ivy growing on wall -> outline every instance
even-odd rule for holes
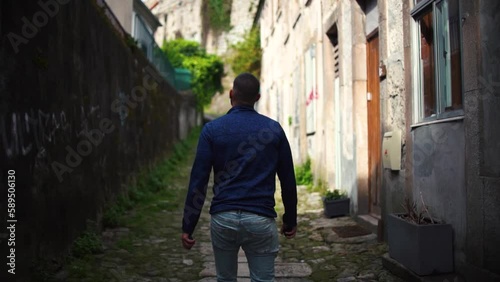
[[[222,91],[222,87],[221,80],[224,74],[224,66],[221,58],[215,55],[209,54],[196,42],[183,39],[175,39],[177,40],[165,41],[163,44],[162,49],[166,54],[173,67],[178,68],[187,68],[192,74],[192,89],[197,98],[198,104],[201,107],[208,105],[210,103],[213,96],[217,91]]]
[[[259,27],[254,27],[246,33],[242,41],[239,42],[230,46],[231,54],[228,59],[228,63],[235,74],[238,74],[244,72],[249,72],[253,74],[258,78],[260,77],[261,68],[261,64],[262,50],[260,44],[260,31]]]
[[[220,31],[228,31],[231,27],[230,22],[231,24],[231,14],[232,0],[204,0],[206,4],[205,7],[207,7],[206,15],[204,15],[208,17],[209,24],[212,29]]]

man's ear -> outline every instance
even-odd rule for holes
[[[233,94],[234,96],[232,88],[229,92],[229,98],[232,99],[233,99]]]
[[[258,94],[255,101],[256,102],[261,98],[261,94]]]

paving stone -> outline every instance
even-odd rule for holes
[[[306,278],[277,278],[276,277],[275,282],[310,282],[312,281]],[[217,279],[213,277],[209,277],[198,280],[198,282],[217,282]],[[250,282],[252,281],[248,278],[238,278],[238,282]]]
[[[319,233],[316,232],[312,234],[308,237],[310,240],[320,242],[324,240],[322,235]]]
[[[345,282],[356,281],[356,278],[351,276],[349,277],[341,278],[337,279],[337,282]]]
[[[55,281],[66,281],[69,274],[68,271],[64,270],[60,271],[54,276]]]
[[[308,277],[312,272],[312,271],[309,265],[305,263],[275,263],[275,276],[278,278],[284,278],[288,277],[293,278]],[[205,268],[200,274],[200,276],[205,277],[212,277],[216,276],[215,263],[205,263]],[[250,277],[250,274],[247,263],[238,263],[238,277]]]
[[[368,273],[370,274],[360,275],[355,278],[360,279],[368,280],[373,279],[375,279],[376,278],[374,274],[372,273]]]
[[[332,231],[327,233],[325,240],[328,243],[334,243],[355,244],[360,244],[369,241],[376,241],[377,239],[377,235],[375,234],[371,234],[363,236],[354,237],[348,238],[342,238],[338,236],[335,232]]]
[[[184,259],[183,261],[183,265],[184,264],[188,266],[194,265],[193,264],[193,260],[189,259]]]
[[[162,243],[166,241],[166,239],[156,239],[149,241],[153,244],[158,244]]]
[[[309,263],[312,263],[314,265],[322,264],[326,262],[326,259],[322,258],[318,258],[320,259],[310,260]]]
[[[150,270],[152,271],[145,272],[144,275],[150,277],[155,277],[159,276],[161,272],[158,270]]]
[[[328,252],[330,251],[330,247],[328,246],[314,246],[312,249],[313,253],[324,252]]]

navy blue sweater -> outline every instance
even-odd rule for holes
[[[276,217],[274,196],[276,179],[276,173],[281,183],[282,197],[285,209],[283,221],[288,227],[296,227],[297,207],[297,199],[296,184],[290,146],[283,130],[279,123],[258,113],[251,107],[235,106],[225,115],[206,124],[203,128],[199,140],[196,157],[192,168],[189,186],[185,204],[182,229],[184,233],[192,234],[197,223],[205,200],[209,178],[212,168],[214,173],[214,195],[210,209],[210,214],[233,210],[242,210],[269,217]]]

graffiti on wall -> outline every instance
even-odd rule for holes
[[[0,140],[5,156],[9,159],[27,155],[34,151],[37,152],[43,151],[45,146],[49,144],[56,144],[64,142],[70,142],[73,133],[80,136],[81,132],[74,132],[73,125],[64,110],[56,112],[45,112],[40,109],[32,109],[25,112],[16,112],[0,115]],[[91,106],[86,112],[83,106],[79,109],[80,113],[81,128],[88,128],[88,119],[100,113],[100,106]]]
[[[314,88],[313,87],[307,95],[306,100],[306,106],[308,106],[315,100],[319,99],[319,95],[317,91],[318,90]]]

